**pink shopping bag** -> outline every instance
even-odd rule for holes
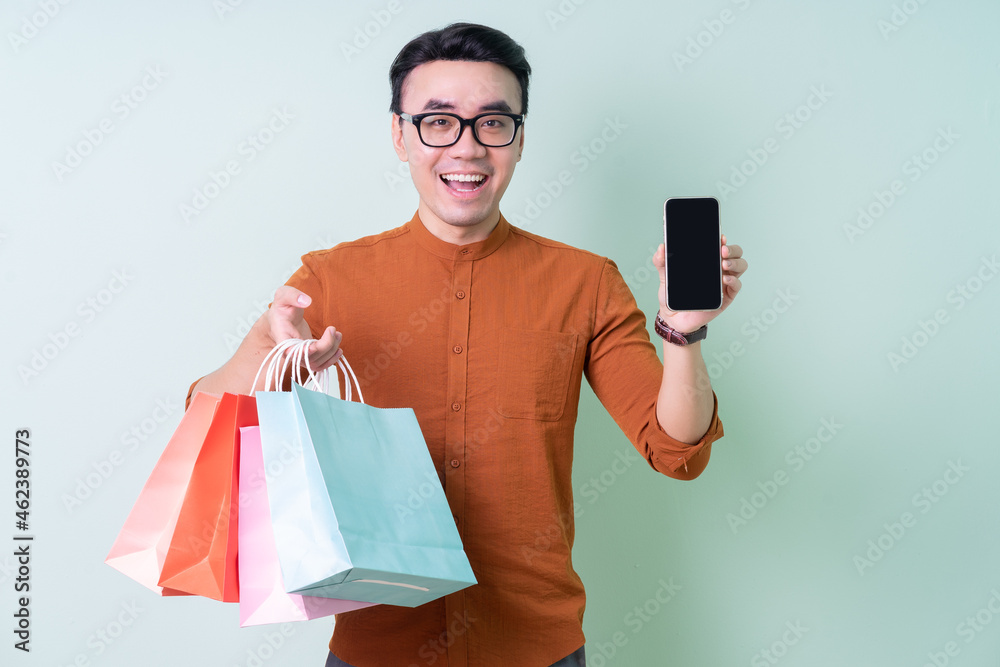
[[[160,586],[158,582],[197,459],[221,398],[211,394],[197,393],[156,464],[126,520],[106,559],[106,563],[160,595],[186,595],[190,594],[172,588]]]
[[[240,445],[239,514],[238,534],[239,542],[240,621],[241,627],[261,624],[308,620],[367,607],[374,603],[307,596],[286,593],[282,578],[271,520],[259,432],[259,427],[241,427]],[[276,483],[280,483],[282,477],[278,474],[271,477]]]

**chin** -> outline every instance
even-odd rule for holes
[[[493,218],[497,213],[496,209],[491,209],[484,211],[466,211],[455,213],[438,217],[447,224],[458,227],[471,227],[481,223],[485,220]]]

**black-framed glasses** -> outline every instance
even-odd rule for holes
[[[428,147],[447,147],[457,143],[465,126],[469,125],[477,142],[486,147],[503,147],[512,144],[518,128],[525,122],[523,114],[492,112],[477,115],[471,119],[466,119],[456,114],[441,112],[433,112],[413,115],[402,113],[398,114],[402,119],[411,123],[416,127],[421,142]]]

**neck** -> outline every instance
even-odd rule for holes
[[[418,206],[418,212],[421,221],[427,230],[434,236],[441,240],[454,245],[466,245],[486,240],[499,222],[500,216],[499,211],[479,222],[468,225],[454,225],[444,222],[426,207],[422,201]]]

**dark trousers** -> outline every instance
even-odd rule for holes
[[[586,664],[584,647],[582,647],[572,654],[554,663],[551,667],[585,667]],[[324,667],[353,667],[342,661],[330,652]]]

